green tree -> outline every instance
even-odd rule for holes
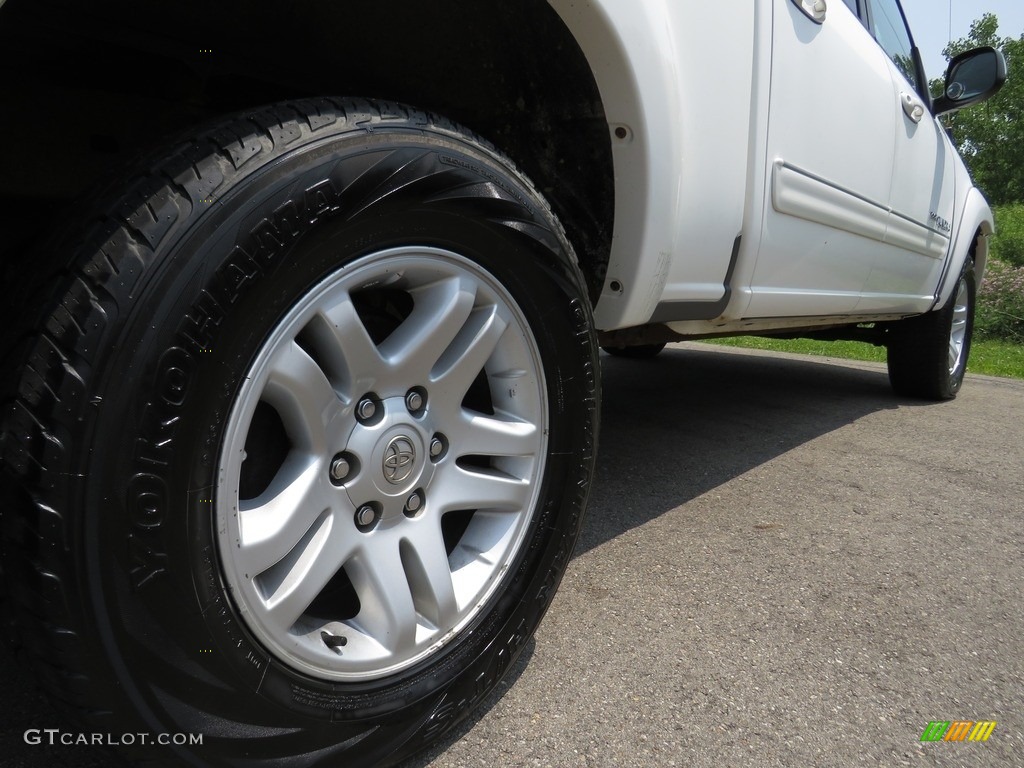
[[[949,59],[962,52],[981,46],[992,46],[1002,50],[1007,60],[1009,79],[998,94],[980,105],[955,113],[949,120],[956,143],[977,184],[992,204],[1000,205],[1024,201],[1024,33],[1018,39],[998,37],[998,18],[993,14],[984,14],[981,19],[974,21],[968,37],[949,42],[943,53]],[[937,81],[931,84],[941,92],[942,85]]]

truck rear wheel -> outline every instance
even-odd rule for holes
[[[438,739],[488,696],[534,632],[560,580],[578,534],[592,476],[599,403],[596,342],[582,277],[560,225],[533,187],[505,158],[465,131],[424,113],[379,103],[321,100],[278,105],[226,121],[171,150],[113,204],[70,259],[56,299],[29,330],[31,340],[5,411],[3,452],[23,500],[3,517],[4,572],[13,585],[15,631],[51,693],[65,701],[96,732],[201,735],[183,742],[124,745],[126,755],[168,764],[390,765]]]

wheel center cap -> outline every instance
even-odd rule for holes
[[[412,473],[416,462],[416,451],[413,441],[405,435],[399,435],[392,438],[387,444],[383,453],[382,464],[384,478],[393,485],[400,485],[406,481]]]
[[[390,509],[400,516],[407,497],[415,488],[427,488],[433,475],[434,465],[429,456],[429,447],[434,428],[429,418],[413,419],[406,410],[404,396],[383,400],[384,418],[377,423],[368,425],[355,423],[345,437],[339,436],[331,441],[334,452],[344,451],[356,457],[362,469],[344,483],[344,487],[356,508],[372,500],[384,504],[386,518]]]

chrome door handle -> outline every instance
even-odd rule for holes
[[[901,95],[901,101],[903,109],[907,116],[915,123],[920,123],[924,116],[925,109],[922,103],[915,97],[911,94],[904,92]]]

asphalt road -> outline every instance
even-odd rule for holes
[[[1024,382],[970,376],[956,401],[928,405],[894,397],[883,367],[682,344],[647,362],[604,358],[604,410],[598,475],[582,540],[550,613],[500,691],[461,732],[412,765],[445,768],[468,766],[1024,766],[1024,523]],[[28,747],[21,739],[23,729],[53,727],[53,717],[25,674],[5,655],[0,660],[4,682],[0,710],[0,765],[103,766],[102,758],[83,748]],[[999,724],[986,743],[920,743],[925,726],[933,720],[993,720]]]

